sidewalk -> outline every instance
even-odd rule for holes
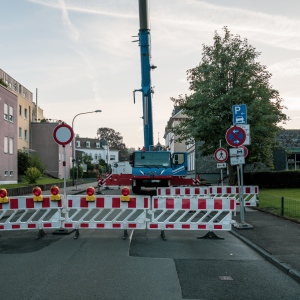
[[[231,233],[243,241],[270,262],[293,278],[295,280],[300,283],[300,224],[251,208],[246,208],[245,217],[245,222],[253,226],[253,229],[238,229],[234,227]],[[240,223],[240,215],[238,211],[237,214],[233,219]]]

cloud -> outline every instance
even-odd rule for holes
[[[70,20],[67,7],[64,0],[59,0],[58,2],[61,10],[62,12],[62,21],[65,26],[67,29],[68,35],[70,39],[77,41],[79,37],[79,33],[75,26],[74,26]]]
[[[279,62],[270,66],[268,68],[270,72],[276,72],[276,76],[279,77],[284,77],[291,76],[300,75],[300,58],[293,58],[295,59],[291,59],[281,62]]]

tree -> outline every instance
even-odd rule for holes
[[[120,134],[120,133],[115,131],[115,130],[110,128],[102,127],[97,130],[97,135],[99,138],[99,140],[106,140],[107,144],[108,144],[109,148],[113,148],[119,150],[119,161],[123,161],[128,159],[128,150],[126,147],[125,143],[123,143],[123,138]]]
[[[219,146],[220,139],[223,145],[227,145],[225,139],[225,134],[232,124],[232,105],[247,104],[248,123],[251,127],[251,143],[246,163],[262,163],[272,168],[273,162],[272,150],[276,142],[275,138],[280,129],[278,123],[288,120],[287,116],[281,111],[284,107],[278,91],[274,89],[269,82],[272,74],[268,72],[266,66],[260,64],[257,59],[260,54],[253,46],[249,45],[247,39],[241,40],[239,35],[233,36],[227,27],[223,28],[225,34],[223,38],[215,31],[213,46],[203,45],[202,60],[198,66],[187,71],[191,94],[171,99],[176,106],[180,106],[187,117],[181,124],[172,130],[178,135],[180,140],[193,140],[201,142],[199,149],[203,155],[211,155]],[[229,171],[229,179],[231,185],[235,183],[234,169],[230,166]]]

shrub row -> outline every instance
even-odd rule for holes
[[[266,172],[258,172],[244,173],[244,184],[247,185],[257,185],[261,188],[300,188],[300,171],[278,171],[270,172],[264,171]]]

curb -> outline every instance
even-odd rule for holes
[[[299,283],[300,283],[300,273],[298,270],[291,268],[291,267],[275,257],[265,250],[248,239],[238,233],[234,230],[231,230],[230,233],[234,235],[234,236],[238,238],[258,253],[269,262],[285,273],[293,279]]]

